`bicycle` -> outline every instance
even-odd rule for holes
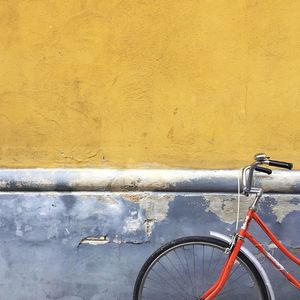
[[[292,170],[293,164],[285,162],[272,160],[264,153],[255,155],[255,161],[242,169],[242,182],[238,181],[238,196],[240,192],[247,197],[255,196],[240,229],[238,231],[239,211],[239,200],[235,233],[231,238],[216,232],[210,232],[210,236],[193,236],[180,238],[163,245],[149,257],[140,270],[135,283],[133,295],[133,300],[175,300],[179,299],[194,300],[229,299],[252,299],[271,300],[275,299],[273,290],[267,274],[255,256],[243,245],[246,238],[272,263],[272,265],[300,290],[300,282],[283,267],[263,245],[259,243],[249,231],[249,225],[253,219],[258,224],[279,250],[295,263],[300,265],[300,259],[295,256],[281,243],[257,214],[257,205],[263,194],[263,189],[254,187],[253,180],[255,171],[271,174],[273,170],[261,166],[265,165]]]

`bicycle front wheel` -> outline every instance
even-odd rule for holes
[[[229,246],[226,242],[210,237],[199,237],[198,236],[181,238],[164,245],[151,255],[142,267],[135,283],[133,300],[199,300],[200,296],[213,285],[218,278],[227,257],[224,250]],[[269,299],[266,287],[259,273],[253,264],[244,254],[240,252],[235,262],[230,275],[225,285],[215,299],[221,300],[222,299],[265,300]]]

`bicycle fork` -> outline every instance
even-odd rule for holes
[[[249,208],[247,215],[243,224],[238,234],[236,234],[229,249],[228,248],[229,255],[226,261],[219,277],[215,283],[198,299],[200,300],[211,300],[221,291],[225,284],[229,276],[237,256],[243,244],[249,224],[252,219],[252,215],[254,211],[252,208]]]

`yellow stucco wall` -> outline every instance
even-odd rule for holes
[[[34,0],[0,0],[0,167],[146,167],[236,168],[247,162],[255,152],[265,151],[275,158],[294,161],[300,167],[300,1],[248,0],[209,0],[129,0],[125,1],[75,0]]]

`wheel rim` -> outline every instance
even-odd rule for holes
[[[176,245],[163,252],[152,262],[142,278],[139,294],[139,299],[150,300],[168,299],[169,300],[196,300],[216,281],[224,264],[227,257],[222,246],[207,242],[187,242],[187,243]],[[215,298],[219,300],[226,299],[241,299],[245,300],[250,299],[263,299],[257,280],[247,265],[239,258],[237,258],[229,278],[224,287]]]

